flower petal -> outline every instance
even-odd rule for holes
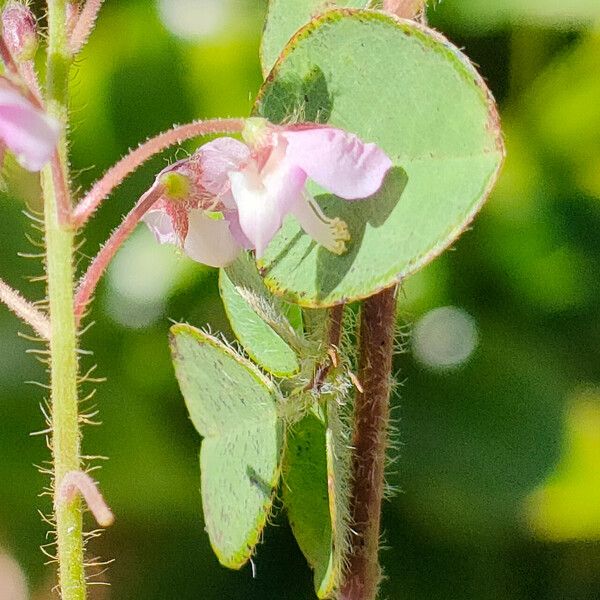
[[[346,251],[346,242],[350,241],[350,234],[346,223],[338,218],[330,218],[325,215],[317,203],[307,191],[302,196],[298,198],[291,212],[296,218],[305,232],[313,239],[332,253],[340,255]]]
[[[9,84],[5,81],[0,81],[0,137],[11,151],[15,154],[19,163],[25,168],[31,171],[39,171],[50,159],[60,135],[60,126],[56,121],[37,108]]]
[[[239,220],[239,216],[237,210],[230,210],[224,213],[225,218],[229,223],[229,228],[231,233],[234,238],[244,249],[249,250],[253,249],[253,245],[242,230]]]
[[[390,158],[376,144],[363,142],[355,135],[336,128],[324,127],[291,127],[279,133],[288,141],[287,160],[303,169],[311,179],[338,196],[349,200],[366,198],[379,190],[386,174],[392,165]]]
[[[214,267],[225,267],[236,259],[242,249],[231,233],[229,227],[229,223],[226,219],[214,220],[207,216],[200,210],[191,210],[188,215],[189,220],[188,233],[183,245],[184,252],[195,261]]]
[[[208,192],[217,195],[221,194],[229,185],[228,172],[240,169],[250,158],[250,149],[243,143],[235,139],[227,137],[220,137],[200,147],[190,160],[199,161],[201,169],[202,185]]]
[[[177,244],[178,240],[172,221],[166,210],[159,208],[147,211],[142,218],[151,231],[155,236],[158,242],[162,244],[164,243]]]
[[[268,244],[281,227],[284,218],[303,191],[306,180],[306,175],[302,170],[291,166],[285,160],[276,168],[270,169],[268,176],[262,177],[253,161],[240,171],[234,171],[229,174],[232,194],[237,206],[241,230],[252,244],[256,252],[257,259],[261,257]]]

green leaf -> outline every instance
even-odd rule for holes
[[[395,165],[378,194],[366,200],[350,203],[327,194],[317,197],[326,214],[346,219],[352,236],[347,254],[337,257],[312,241],[290,217],[258,263],[268,288],[292,301],[308,307],[328,306],[363,298],[394,284],[423,267],[452,243],[464,231],[482,205],[496,179],[504,155],[495,105],[484,83],[466,57],[440,35],[417,24],[398,20],[374,11],[334,10],[316,19],[293,39],[265,82],[254,111],[274,122],[282,122],[294,115],[315,118],[357,133],[363,140],[376,142],[389,154]]]
[[[283,313],[283,303],[269,294],[253,262],[245,253],[233,265],[220,271],[219,284],[222,300],[233,331],[245,350],[253,361],[270,373],[278,377],[289,377],[297,373],[301,368],[295,352],[274,329],[273,326],[284,333],[288,339],[296,339],[294,329]]]
[[[369,4],[369,0],[270,0],[263,34],[260,53],[264,76],[268,74],[288,42],[295,32],[317,15],[336,5],[342,7],[364,8]]]
[[[570,0],[566,2],[561,0],[505,0],[493,2],[489,0],[455,0],[440,3],[432,16],[468,31],[483,32],[508,26],[525,24],[569,28],[592,24],[600,17],[600,3],[596,0]]]
[[[326,401],[327,418],[321,415],[321,407],[316,408],[299,422],[289,429],[282,471],[283,487],[283,500],[288,512],[288,518],[298,544],[314,571],[315,590],[319,598],[331,598],[337,588],[349,548],[349,459],[349,434],[340,416],[339,395],[334,395]]]
[[[279,478],[283,428],[276,411],[277,394],[273,385],[250,362],[239,356],[217,339],[188,325],[178,324],[171,328],[171,347],[177,378],[194,426],[204,438],[200,451],[202,500],[205,521],[211,544],[222,565],[238,570],[251,556],[254,548],[259,541],[272,505],[274,491]]]
[[[326,449],[326,427],[322,420],[311,413],[290,429],[288,435],[282,473],[283,487],[283,500],[288,512],[288,519],[297,541],[309,564],[314,570],[315,589],[319,598],[326,598],[330,596],[336,585],[337,574],[334,568],[334,561],[332,551],[332,531],[328,485],[328,473]]]

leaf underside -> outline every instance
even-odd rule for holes
[[[200,452],[202,501],[205,522],[212,547],[220,562],[226,567],[238,569],[250,558],[266,523],[279,477],[283,427],[276,414],[276,392],[274,387],[250,362],[239,356],[216,338],[185,324],[178,324],[171,328],[171,346],[177,378],[194,426],[204,438]]]
[[[222,301],[231,326],[236,336],[252,360],[271,374],[278,377],[290,377],[300,370],[299,360],[295,352],[264,319],[265,313],[269,313],[271,318],[278,320],[281,326],[293,330],[283,313],[282,305],[268,293],[260,277],[252,260],[244,253],[230,268],[220,270],[219,284]]]
[[[326,426],[319,417],[311,413],[291,428],[288,434],[282,473],[283,502],[286,507],[291,528],[298,543],[309,564],[314,570],[315,589],[319,598],[328,598],[335,587],[338,573],[335,572],[332,542],[332,525],[330,511],[326,446]]]

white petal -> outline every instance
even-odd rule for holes
[[[191,210],[188,214],[189,223],[188,228],[188,233],[184,242],[183,249],[186,254],[195,261],[214,267],[225,267],[236,259],[242,249],[233,237],[229,229],[229,223],[226,219],[216,220],[207,217],[202,210]]]
[[[270,168],[267,176],[263,178],[258,171],[255,163],[251,163],[244,169],[229,173],[232,193],[237,206],[240,226],[242,231],[254,246],[257,258],[261,257],[268,244],[281,227],[284,218],[301,194],[306,181],[306,175],[302,170],[283,162],[276,168]]]
[[[340,255],[346,251],[346,242],[350,240],[350,235],[346,223],[338,218],[330,219],[324,214],[314,199],[306,191],[302,197],[298,199],[291,211],[298,221],[305,232],[313,239],[331,252]]]
[[[178,240],[170,217],[164,209],[149,210],[142,218],[142,221],[145,222],[156,238],[159,243],[164,243],[177,244]]]

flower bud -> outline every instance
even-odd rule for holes
[[[18,2],[9,2],[2,12],[2,34],[11,53],[16,60],[24,62],[34,58],[37,48],[38,41],[37,28],[37,23],[34,15],[28,7]]]

